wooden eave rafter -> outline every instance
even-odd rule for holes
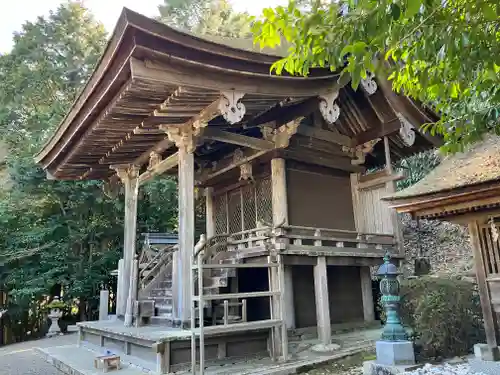
[[[318,139],[349,147],[355,146],[354,135],[371,131],[374,115],[366,116],[366,110],[360,107],[352,90],[343,93],[346,80],[339,82],[338,76],[327,69],[315,69],[309,77],[278,76],[269,74],[270,67],[279,56],[243,50],[212,42],[178,31],[158,22],[125,9],[120,17],[103,56],[85,87],[60,126],[35,159],[56,179],[108,178],[111,173],[107,167],[111,164],[132,164],[140,166],[147,162],[150,152],[162,153],[173,145],[158,129],[158,125],[184,126],[204,111],[208,111],[222,91],[235,90],[245,94],[244,101],[248,111],[243,121],[251,126],[277,120],[276,112],[280,114],[278,126],[306,113],[317,110],[320,96],[340,90],[341,119],[328,128],[343,127],[347,132],[319,130]],[[221,118],[210,117],[214,122],[206,137],[242,146],[250,142],[262,152],[271,147],[266,140],[247,139],[235,132],[209,133],[216,126],[220,126]],[[296,104],[289,113],[281,111],[290,103],[290,96]]]
[[[453,191],[441,192],[433,194],[428,194],[423,196],[395,198],[388,197],[382,199],[389,202],[391,207],[400,213],[410,213],[412,216],[422,218],[445,218],[466,212],[500,205],[500,184],[496,183],[486,184],[471,186]]]

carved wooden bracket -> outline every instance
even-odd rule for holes
[[[343,146],[342,149],[345,152],[353,153],[356,157],[355,159],[351,160],[351,164],[356,165],[360,165],[364,164],[366,158],[366,154],[372,152],[374,147],[374,146],[382,139],[379,138],[372,140],[363,144],[359,145],[354,148],[346,147],[348,146]]]
[[[156,151],[152,151],[150,154],[149,159],[149,163],[147,169],[147,170],[151,170],[162,161],[162,156],[158,153]]]
[[[291,138],[297,131],[300,124],[304,117],[303,116],[295,119],[283,125],[276,129],[269,126],[262,126],[261,130],[263,137],[263,139],[274,142],[276,148],[288,148],[289,144]]]
[[[180,149],[185,149],[188,153],[192,153],[195,151],[197,144],[197,136],[201,130],[201,125],[195,128],[193,123],[193,126],[183,127],[173,126],[169,126],[161,125],[160,127],[167,135],[168,139],[176,145]]]
[[[245,105],[241,101],[241,100],[245,94],[240,92],[238,92],[234,91],[225,91],[221,92],[221,100],[219,104],[219,109],[221,113],[224,118],[228,123],[233,124],[240,122],[243,118],[245,114],[246,110]]]
[[[408,146],[412,146],[416,140],[416,136],[415,132],[414,127],[401,113],[397,112],[396,115],[397,116],[401,123],[401,127],[399,132],[402,139],[404,143]]]
[[[361,79],[360,83],[365,92],[369,95],[369,96],[374,94],[377,90],[378,86],[375,80],[375,75],[371,72],[367,72],[367,78],[365,79]]]
[[[253,181],[254,179],[253,174],[253,170],[251,162],[246,162],[248,163],[244,163],[239,166],[240,170],[240,174],[239,181],[246,180],[244,181],[249,180]],[[242,150],[240,149],[236,149],[233,154],[233,163],[236,163],[235,164],[240,162],[244,159],[244,155]]]
[[[122,183],[124,183],[131,180],[136,179],[139,177],[139,167],[135,165],[131,164],[126,164],[128,165],[111,165],[110,168],[116,171],[116,173]]]
[[[340,112],[340,108],[335,102],[339,95],[338,91],[335,91],[319,96],[320,101],[319,106],[320,111],[323,117],[328,124],[332,124],[339,119]]]

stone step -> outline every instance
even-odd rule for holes
[[[173,310],[173,306],[170,304],[155,304],[156,314],[156,315],[160,315],[166,313],[172,313]]]
[[[151,317],[151,324],[154,325],[168,326],[172,326],[173,322],[173,319],[172,314],[163,314],[161,315],[157,315],[153,317]]]
[[[168,289],[160,288],[156,288],[152,290],[150,296],[153,297],[172,297],[172,290]]]

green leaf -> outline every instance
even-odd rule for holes
[[[495,21],[498,20],[499,17],[498,17],[494,8],[494,4],[489,3],[485,2],[486,3],[483,3],[481,8],[484,16],[487,20],[491,21]],[[497,6],[498,8],[498,3]]]
[[[396,3],[392,3],[390,9],[391,9],[391,13],[392,19],[396,21],[399,20],[399,19],[401,15],[401,10],[400,6]]]
[[[408,18],[410,18],[416,15],[419,11],[422,4],[422,0],[408,0],[406,6],[405,16]]]

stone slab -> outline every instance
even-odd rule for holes
[[[485,361],[480,359],[474,358],[470,359],[469,360],[469,365],[472,371],[486,375],[499,375],[500,373],[500,362],[498,361]]]
[[[393,375],[402,374],[408,371],[412,371],[423,366],[421,365],[386,365],[378,363],[375,361],[365,361],[363,364],[363,375]]]
[[[474,354],[477,359],[485,361],[496,361],[500,360],[500,354],[499,349],[498,347],[494,348],[493,348],[486,344],[475,344],[474,347]]]
[[[396,342],[382,341],[376,341],[376,361],[378,364],[392,366],[410,366],[415,364],[415,359],[413,343],[410,341],[400,341]]]
[[[78,347],[75,345],[70,345],[66,346],[62,346],[49,348],[36,348],[35,350],[42,358],[56,367],[60,371],[65,374],[72,375],[95,375],[102,374],[102,370],[95,369],[94,364],[94,360],[99,353],[84,347]],[[134,366],[130,357],[121,355],[121,359],[123,364],[119,372],[120,375],[143,375],[147,373],[153,374],[153,372]]]

